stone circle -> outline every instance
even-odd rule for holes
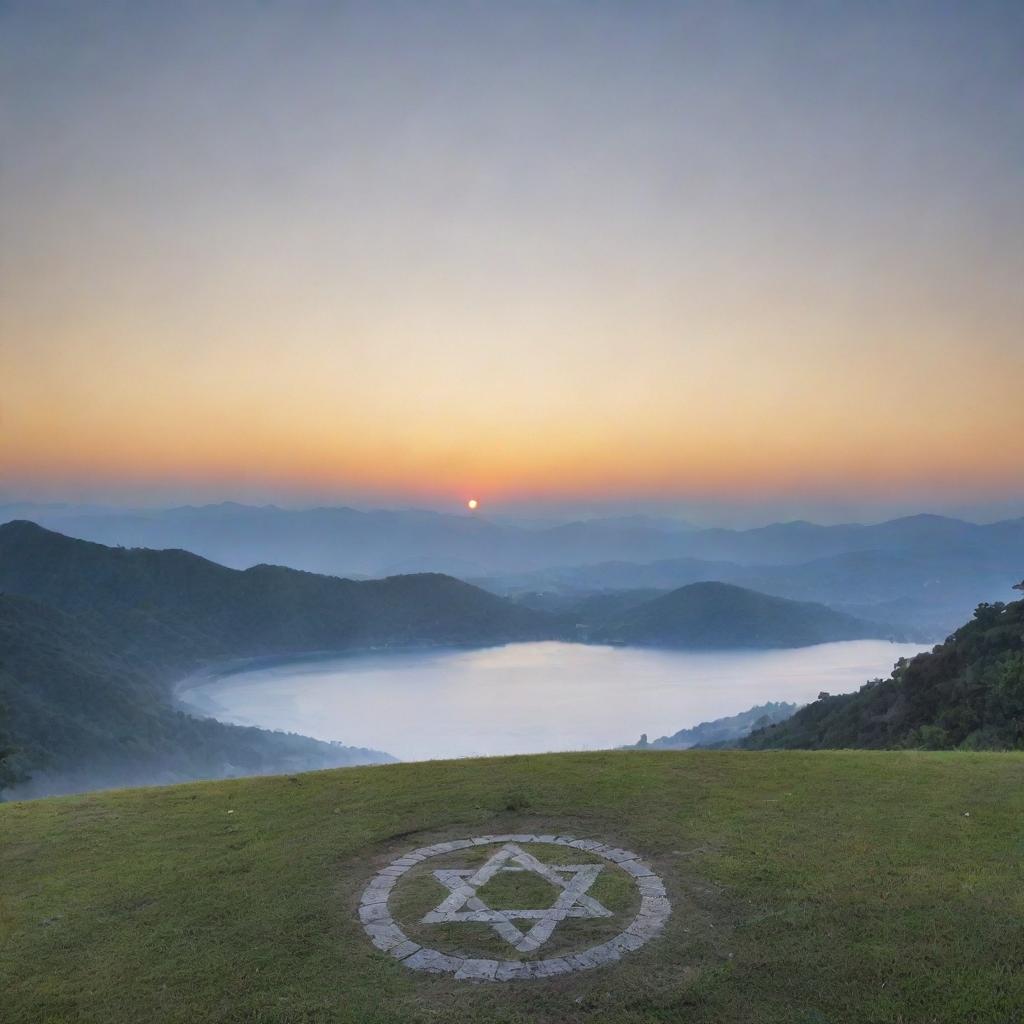
[[[360,899],[359,918],[374,945],[411,969],[438,974],[451,974],[456,979],[478,982],[547,978],[611,964],[642,946],[660,932],[672,909],[662,881],[636,853],[593,840],[559,835],[504,834],[457,839],[415,849],[393,860],[368,883]],[[469,921],[488,924],[518,952],[533,952],[540,948],[562,920],[571,917],[605,917],[613,915],[587,892],[602,867],[598,864],[547,865],[521,848],[528,843],[564,846],[602,858],[630,875],[640,895],[640,909],[627,927],[608,941],[574,953],[527,961],[477,958],[446,953],[423,946],[409,938],[393,918],[388,903],[396,883],[411,868],[430,859],[473,847],[495,845],[500,847],[483,866],[475,870],[442,868],[432,872],[448,893],[422,923]],[[558,894],[551,907],[519,910],[493,910],[480,899],[477,888],[501,871],[532,871],[552,884]]]

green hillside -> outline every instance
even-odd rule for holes
[[[0,790],[8,782],[31,780],[31,795],[119,785],[310,769],[391,759],[385,753],[194,719],[174,709],[170,685],[197,668],[220,660],[390,644],[478,644],[554,635],[553,619],[443,575],[425,574],[359,582],[268,566],[238,572],[186,552],[112,548],[63,536],[25,521],[0,525],[0,749],[14,752],[0,760]]]
[[[456,579],[438,574],[418,574],[367,581],[354,581],[265,565],[241,571],[227,568],[185,551],[113,548],[67,537],[18,520],[0,527],[0,591],[30,598],[91,622],[92,627],[114,637],[119,648],[142,658],[197,663],[210,658],[312,651],[378,643],[485,643],[555,635],[555,629],[547,615],[518,606]]]
[[[753,648],[806,646],[825,642],[885,636],[886,630],[877,624],[864,622],[819,604],[793,601],[760,593],[726,583],[702,582],[683,587],[631,609],[600,632],[602,636],[619,642],[697,648]]]
[[[696,1024],[988,1024],[1009,1024],[1024,1005],[1024,891],[1020,884],[1020,823],[1024,814],[1024,754],[692,751],[591,753],[390,766],[106,793],[0,806],[0,989],[4,1024],[272,1022],[276,1024],[414,1024],[439,1021],[633,1024],[684,1021]],[[413,971],[372,945],[357,916],[361,893],[380,868],[406,851],[453,838],[517,832],[571,834],[636,850],[662,879],[673,908],[660,935],[614,964],[551,978],[477,984]],[[610,866],[598,895],[614,915],[594,928],[622,928],[632,891]],[[459,942],[472,954],[484,943],[484,925],[415,930],[418,942]],[[437,900],[438,885],[430,892],[406,891],[394,913]],[[587,939],[582,921],[555,936],[563,944]]]
[[[121,785],[128,779],[139,784],[238,774],[254,774],[372,762],[390,759],[380,752],[319,742],[305,737],[227,725],[186,715],[169,706],[163,686],[122,656],[115,648],[65,614],[32,601],[0,594],[0,721],[4,745],[12,750],[6,766],[10,782],[36,775],[35,791]]]
[[[889,679],[869,681],[857,693],[822,697],[782,723],[754,732],[743,745],[753,748],[885,748],[910,746],[937,749],[1024,749],[1024,601],[979,605],[973,619],[932,650],[898,664]]]

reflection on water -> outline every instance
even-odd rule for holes
[[[470,650],[437,650],[356,655],[275,665],[209,680],[181,695],[193,709],[225,721],[297,732],[320,738],[384,750],[406,760],[612,747],[633,742],[645,731],[653,738],[771,701],[808,702],[822,690],[834,693],[853,691],[869,678],[888,675],[895,660],[922,650],[919,646],[868,640],[833,643],[791,650],[688,652],[543,642]]]

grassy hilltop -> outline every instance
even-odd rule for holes
[[[294,776],[215,782],[0,805],[0,989],[4,1024],[75,1022],[380,1022],[473,1021],[604,1022],[691,1021],[712,1024],[1016,1021],[1024,1004],[1024,895],[1020,822],[1024,817],[1024,753],[703,751],[590,753],[358,768]],[[662,935],[610,967],[544,980],[476,984],[412,972],[371,945],[355,915],[362,888],[380,867],[407,850],[454,837],[519,831],[564,833],[622,844],[645,857],[667,886],[674,910]]]

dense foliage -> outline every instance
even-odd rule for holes
[[[8,709],[6,728],[10,755],[6,763],[6,782],[16,782],[39,773],[27,793],[108,785],[126,782],[140,783],[330,767],[382,759],[375,752],[315,741],[304,737],[227,725],[208,719],[197,719],[175,710],[167,701],[164,688],[134,666],[107,643],[63,613],[23,598],[0,595],[0,703]]]
[[[356,581],[263,565],[239,572],[184,551],[114,548],[69,538],[23,521],[0,525],[0,591],[28,597],[86,621],[119,650],[142,662],[172,663],[173,671],[214,658],[343,649],[355,646],[395,643],[485,643],[555,635],[556,627],[544,614],[518,606],[461,581],[438,574],[419,574],[367,581]]]
[[[880,748],[913,747],[932,749],[1024,749],[1024,601],[979,605],[973,619],[931,652],[898,662],[889,679],[871,681],[854,694],[834,696],[825,694],[784,723],[753,733],[743,745],[754,748]]]

